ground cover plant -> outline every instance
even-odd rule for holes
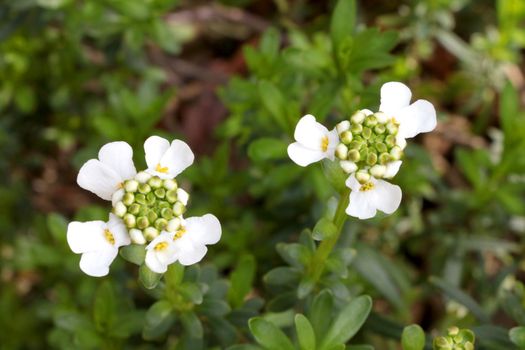
[[[525,349],[524,239],[525,235],[525,79],[523,73],[525,38],[525,3],[519,0],[299,1],[286,0],[146,1],[25,0],[0,4],[0,222],[0,349],[138,349],[321,350]]]

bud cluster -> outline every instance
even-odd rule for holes
[[[456,327],[452,327],[448,329],[448,334],[445,336],[441,336],[434,339],[433,344],[433,350],[474,350],[475,337],[473,332],[467,329],[460,329]]]
[[[122,219],[129,232],[132,241],[137,244],[144,244],[151,241],[158,236],[161,231],[175,232],[180,228],[182,220],[182,216],[186,210],[186,206],[188,199],[188,193],[179,188],[175,179],[162,179],[156,176],[152,176],[143,172],[138,174],[134,179],[127,180],[123,182],[122,187],[123,193],[121,199],[114,204],[113,213]]]
[[[340,165],[346,173],[351,173],[356,172],[356,178],[363,183],[367,182],[371,176],[378,178],[383,178],[388,163],[401,159],[403,155],[403,151],[396,141],[399,124],[392,118],[381,112],[367,115],[362,111],[358,111],[351,116],[349,120],[345,120],[337,124],[336,129],[339,136],[340,142],[336,148],[335,155],[340,161]]]

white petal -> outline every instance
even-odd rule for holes
[[[347,187],[351,189],[353,193],[354,192],[359,191],[359,190],[361,186],[359,182],[357,180],[355,176],[355,174],[351,174],[347,179],[345,183]]]
[[[186,226],[187,234],[191,239],[193,241],[200,244],[213,244],[217,243],[220,239],[222,231],[220,222],[213,214],[207,214],[201,217],[193,217],[186,219]]]
[[[184,189],[180,188],[178,188],[176,192],[177,194],[177,200],[181,202],[182,204],[186,206],[188,202],[189,198],[189,194]]]
[[[399,135],[404,138],[411,138],[420,133],[432,131],[436,127],[437,121],[435,108],[429,101],[423,100],[418,100],[409,106],[404,108],[394,115],[396,119],[400,124],[398,134]]]
[[[398,82],[389,82],[384,84],[381,88],[381,103],[379,109],[379,111],[383,112],[389,115],[394,114],[401,109],[409,105],[412,95],[410,90],[405,84]]]
[[[140,183],[144,183],[148,181],[152,176],[151,174],[145,171],[141,171],[135,176],[135,180],[136,180]]]
[[[185,235],[180,239],[176,240],[174,243],[176,246],[178,258],[179,263],[186,266],[191,265],[197,263],[202,260],[206,253],[207,249],[205,245],[201,244],[193,244],[190,239],[185,239],[186,235]]]
[[[317,122],[314,116],[310,115],[304,115],[299,121],[295,129],[294,136],[295,140],[303,146],[312,150],[317,150],[321,151],[322,141],[324,137],[328,136],[328,129],[321,124]]]
[[[94,193],[104,200],[111,200],[113,194],[119,187],[122,180],[118,174],[111,168],[107,165],[95,159],[91,159],[82,166],[77,177],[77,182],[80,187]]]
[[[327,151],[325,153],[325,157],[333,161],[335,158],[335,150],[337,146],[339,143],[339,137],[336,129],[335,128],[327,134],[329,142],[328,143]]]
[[[114,214],[110,213],[108,222],[107,227],[112,234],[114,238],[115,242],[115,247],[119,247],[131,244],[130,236],[122,220]]]
[[[72,251],[77,254],[105,249],[109,246],[109,243],[105,240],[103,235],[106,224],[102,221],[97,221],[81,222],[73,221],[68,225],[67,234],[67,241]]]
[[[136,174],[136,170],[133,161],[133,151],[130,145],[125,142],[120,141],[116,142],[112,142],[105,145],[100,149],[98,157],[100,161],[112,168],[120,177],[122,181],[133,178]]]
[[[395,161],[387,163],[386,167],[386,171],[384,175],[382,176],[385,178],[391,178],[395,176],[398,172],[402,163],[402,161],[398,160],[399,161]]]
[[[160,262],[155,251],[153,250],[148,250],[146,253],[145,262],[146,266],[152,271],[156,273],[163,273],[167,271],[167,264],[164,264]]]
[[[157,173],[158,176],[164,179],[169,178],[173,178],[182,172],[193,163],[194,159],[194,155],[189,146],[184,142],[180,140],[174,140],[168,150],[164,154],[159,162],[161,167],[165,167],[169,169],[167,173]]]
[[[287,150],[288,154],[292,161],[299,165],[304,167],[325,158],[326,157],[325,153],[321,151],[321,149],[317,150],[313,150],[302,146],[298,141],[289,145]]]
[[[159,164],[161,159],[164,154],[168,149],[170,145],[169,141],[165,139],[158,136],[151,136],[145,141],[144,146],[146,162],[149,169],[155,169],[158,163]]]
[[[395,211],[396,211],[400,204],[402,196],[402,192],[399,186],[391,184],[385,181],[381,180],[377,180],[374,189],[369,192],[373,194],[371,202],[377,209],[391,215]]]
[[[99,277],[107,275],[109,271],[109,267],[112,262],[115,258],[117,254],[117,249],[106,249],[104,250],[84,253],[81,258],[79,265],[81,270],[88,275],[95,277]]]
[[[366,116],[374,114],[371,110],[367,109],[362,109],[361,112],[363,112]]]
[[[116,203],[117,203],[122,200],[123,197],[125,193],[124,189],[121,188],[119,189],[113,193],[111,200],[112,202],[112,206],[115,207]]]
[[[357,190],[353,190],[350,194],[350,200],[346,212],[348,215],[356,217],[360,219],[368,219],[374,217],[376,214],[376,210],[375,206],[371,203],[371,191],[361,191]]]
[[[396,137],[396,145],[399,146],[403,151],[406,148],[407,142],[405,138],[403,137],[398,133],[398,135]]]

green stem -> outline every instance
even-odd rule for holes
[[[347,217],[345,210],[349,203],[350,188],[346,188],[341,194],[339,200],[334,216],[333,220],[332,220],[337,229],[335,234],[323,240],[318,247],[312,259],[310,269],[314,282],[318,281],[322,274],[327,260],[339,238],[343,227]]]

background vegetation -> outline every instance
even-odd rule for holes
[[[451,326],[473,329],[478,349],[525,349],[525,332],[516,326],[525,326],[524,248],[525,240],[525,80],[522,72],[525,43],[525,2],[518,0],[457,0],[357,1],[357,13],[346,2],[293,0],[139,1],[113,0],[19,0],[0,3],[0,329],[0,349],[258,349],[321,348],[346,349],[399,349],[402,328],[416,322],[428,333],[427,344]],[[158,287],[148,291],[138,283],[136,266],[117,258],[108,277],[97,279],[83,275],[64,238],[68,220],[106,219],[108,206],[75,184],[78,167],[108,141],[125,140],[135,148],[137,168],[144,168],[141,143],[152,134],[186,140],[197,154],[196,164],[182,175],[182,185],[192,193],[191,215],[213,212],[223,223],[223,237],[200,265],[185,270],[173,267]],[[287,158],[286,147],[292,140],[294,125],[303,114],[312,113],[330,127],[359,108],[377,108],[380,84],[394,79],[410,85],[416,97],[431,100],[438,110],[439,128],[407,146],[405,164],[396,179],[405,196],[397,213],[365,221],[350,219],[320,278],[313,278],[315,241],[324,237],[314,228],[317,220],[333,211],[336,191],[322,173],[329,168],[318,165],[300,169]],[[373,311],[366,317],[367,296],[373,297]]]

